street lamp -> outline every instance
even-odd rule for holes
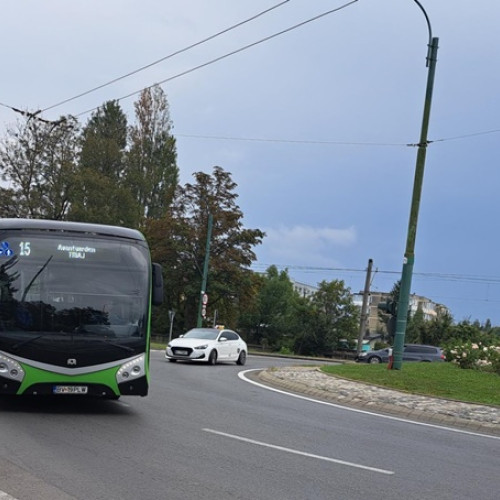
[[[402,273],[399,296],[393,352],[393,369],[401,370],[407,319],[411,284],[413,271],[415,242],[425,163],[426,153],[428,143],[427,136],[431,105],[438,46],[438,38],[432,37],[432,31],[429,19],[425,10],[418,0],[414,0],[424,14],[428,26],[429,38],[427,60],[428,75],[421,132],[416,162],[414,182],[405,253],[403,263]]]

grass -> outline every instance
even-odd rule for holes
[[[401,370],[388,370],[386,365],[350,364],[325,366],[321,368],[323,372],[344,378],[417,394],[432,396],[466,402],[500,406],[500,376],[494,373],[483,372],[476,370],[462,369],[451,363],[404,363]]]
[[[161,343],[151,342],[150,347],[151,349],[158,350],[164,350],[166,349],[166,345],[165,343]]]

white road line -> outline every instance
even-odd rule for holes
[[[500,436],[498,436],[470,431],[423,422],[387,415],[377,413],[325,401],[319,400],[289,392],[262,384],[252,380],[246,377],[246,374],[253,371],[261,371],[266,369],[262,368],[260,369],[255,369],[245,370],[238,373],[238,377],[243,380],[258,387],[285,395],[312,402],[323,405],[330,406],[347,411],[364,414],[390,420],[402,422],[420,426],[438,429],[456,433],[496,440],[500,440]]]
[[[356,468],[387,475],[393,475],[394,471],[371,467],[328,457],[317,455],[288,448],[271,444],[258,441],[240,436],[230,434],[218,431],[212,429],[204,428],[203,431],[221,436],[256,445],[273,449],[284,452],[325,461]]]

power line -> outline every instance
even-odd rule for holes
[[[500,129],[494,129],[492,130],[484,131],[457,136],[446,138],[444,138],[432,141],[430,142],[445,142],[458,140],[465,139],[473,137],[487,135],[491,134],[498,133],[500,132]]]
[[[330,10],[306,20],[281,31],[268,36],[247,45],[189,69],[148,86],[114,100],[119,101],[129,98],[153,87],[159,85],[169,82],[198,70],[206,67],[232,56],[254,47],[291,31],[299,28],[307,24],[318,20],[321,18],[339,11],[357,2],[359,0],[351,0],[351,1],[339,7]],[[100,107],[98,106],[76,114],[77,117],[97,110]]]
[[[250,142],[260,142],[290,144],[307,145],[329,145],[375,147],[414,147],[418,145],[404,142],[405,143],[379,142],[347,141],[319,140],[304,140],[271,138],[241,137],[200,135],[189,134],[176,134],[176,137],[192,139]],[[428,141],[429,143],[444,142],[460,140],[480,136],[500,133],[500,129],[494,129],[492,130],[479,132]],[[42,110],[34,112],[23,111],[7,104],[0,102],[0,106],[10,109],[18,113],[38,120],[47,123],[54,123],[59,124],[62,120],[52,121],[43,119],[37,116]],[[88,111],[79,114],[86,114]]]
[[[500,285],[500,277],[451,273],[429,272],[415,272],[414,275],[421,278],[436,279],[442,281],[485,284]],[[366,269],[354,268],[328,267],[305,266],[280,264],[272,264],[256,263],[252,266],[266,269],[273,265],[282,270],[286,269],[311,273],[326,272],[353,273],[366,273]],[[396,275],[400,275],[401,271],[383,270],[377,269],[377,274]]]
[[[242,137],[222,136],[199,135],[189,134],[176,134],[177,137],[210,140],[222,140],[231,141],[254,142],[284,143],[297,144],[324,145],[368,146],[395,147],[418,147],[420,144],[411,143],[371,142],[353,141],[301,140],[270,138]],[[428,144],[439,142],[445,142],[459,140],[496,133],[500,133],[500,129],[494,129],[492,130],[479,132],[461,135],[452,137],[433,140],[429,140]]]
[[[218,140],[237,141],[258,142],[281,143],[301,144],[322,145],[342,145],[365,146],[386,146],[407,147],[408,143],[387,143],[365,142],[337,141],[306,140],[276,139],[278,138],[253,138],[222,136],[192,135],[186,134],[176,134],[176,137],[192,138],[197,139]]]
[[[174,52],[155,61],[139,68],[119,77],[113,79],[107,82],[75,96],[61,101],[42,110],[44,112],[60,106],[101,89],[112,84],[138,73],[178,55],[212,40],[224,34],[256,19],[282,6],[291,0],[285,0],[269,8],[254,15],[249,18],[214,34],[206,38]]]

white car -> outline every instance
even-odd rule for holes
[[[213,366],[219,361],[233,361],[240,365],[244,365],[246,361],[248,350],[247,345],[236,332],[229,329],[221,328],[195,328],[190,330],[185,334],[169,342],[166,349],[165,356],[169,361],[174,362],[178,360],[197,361],[205,361]]]

